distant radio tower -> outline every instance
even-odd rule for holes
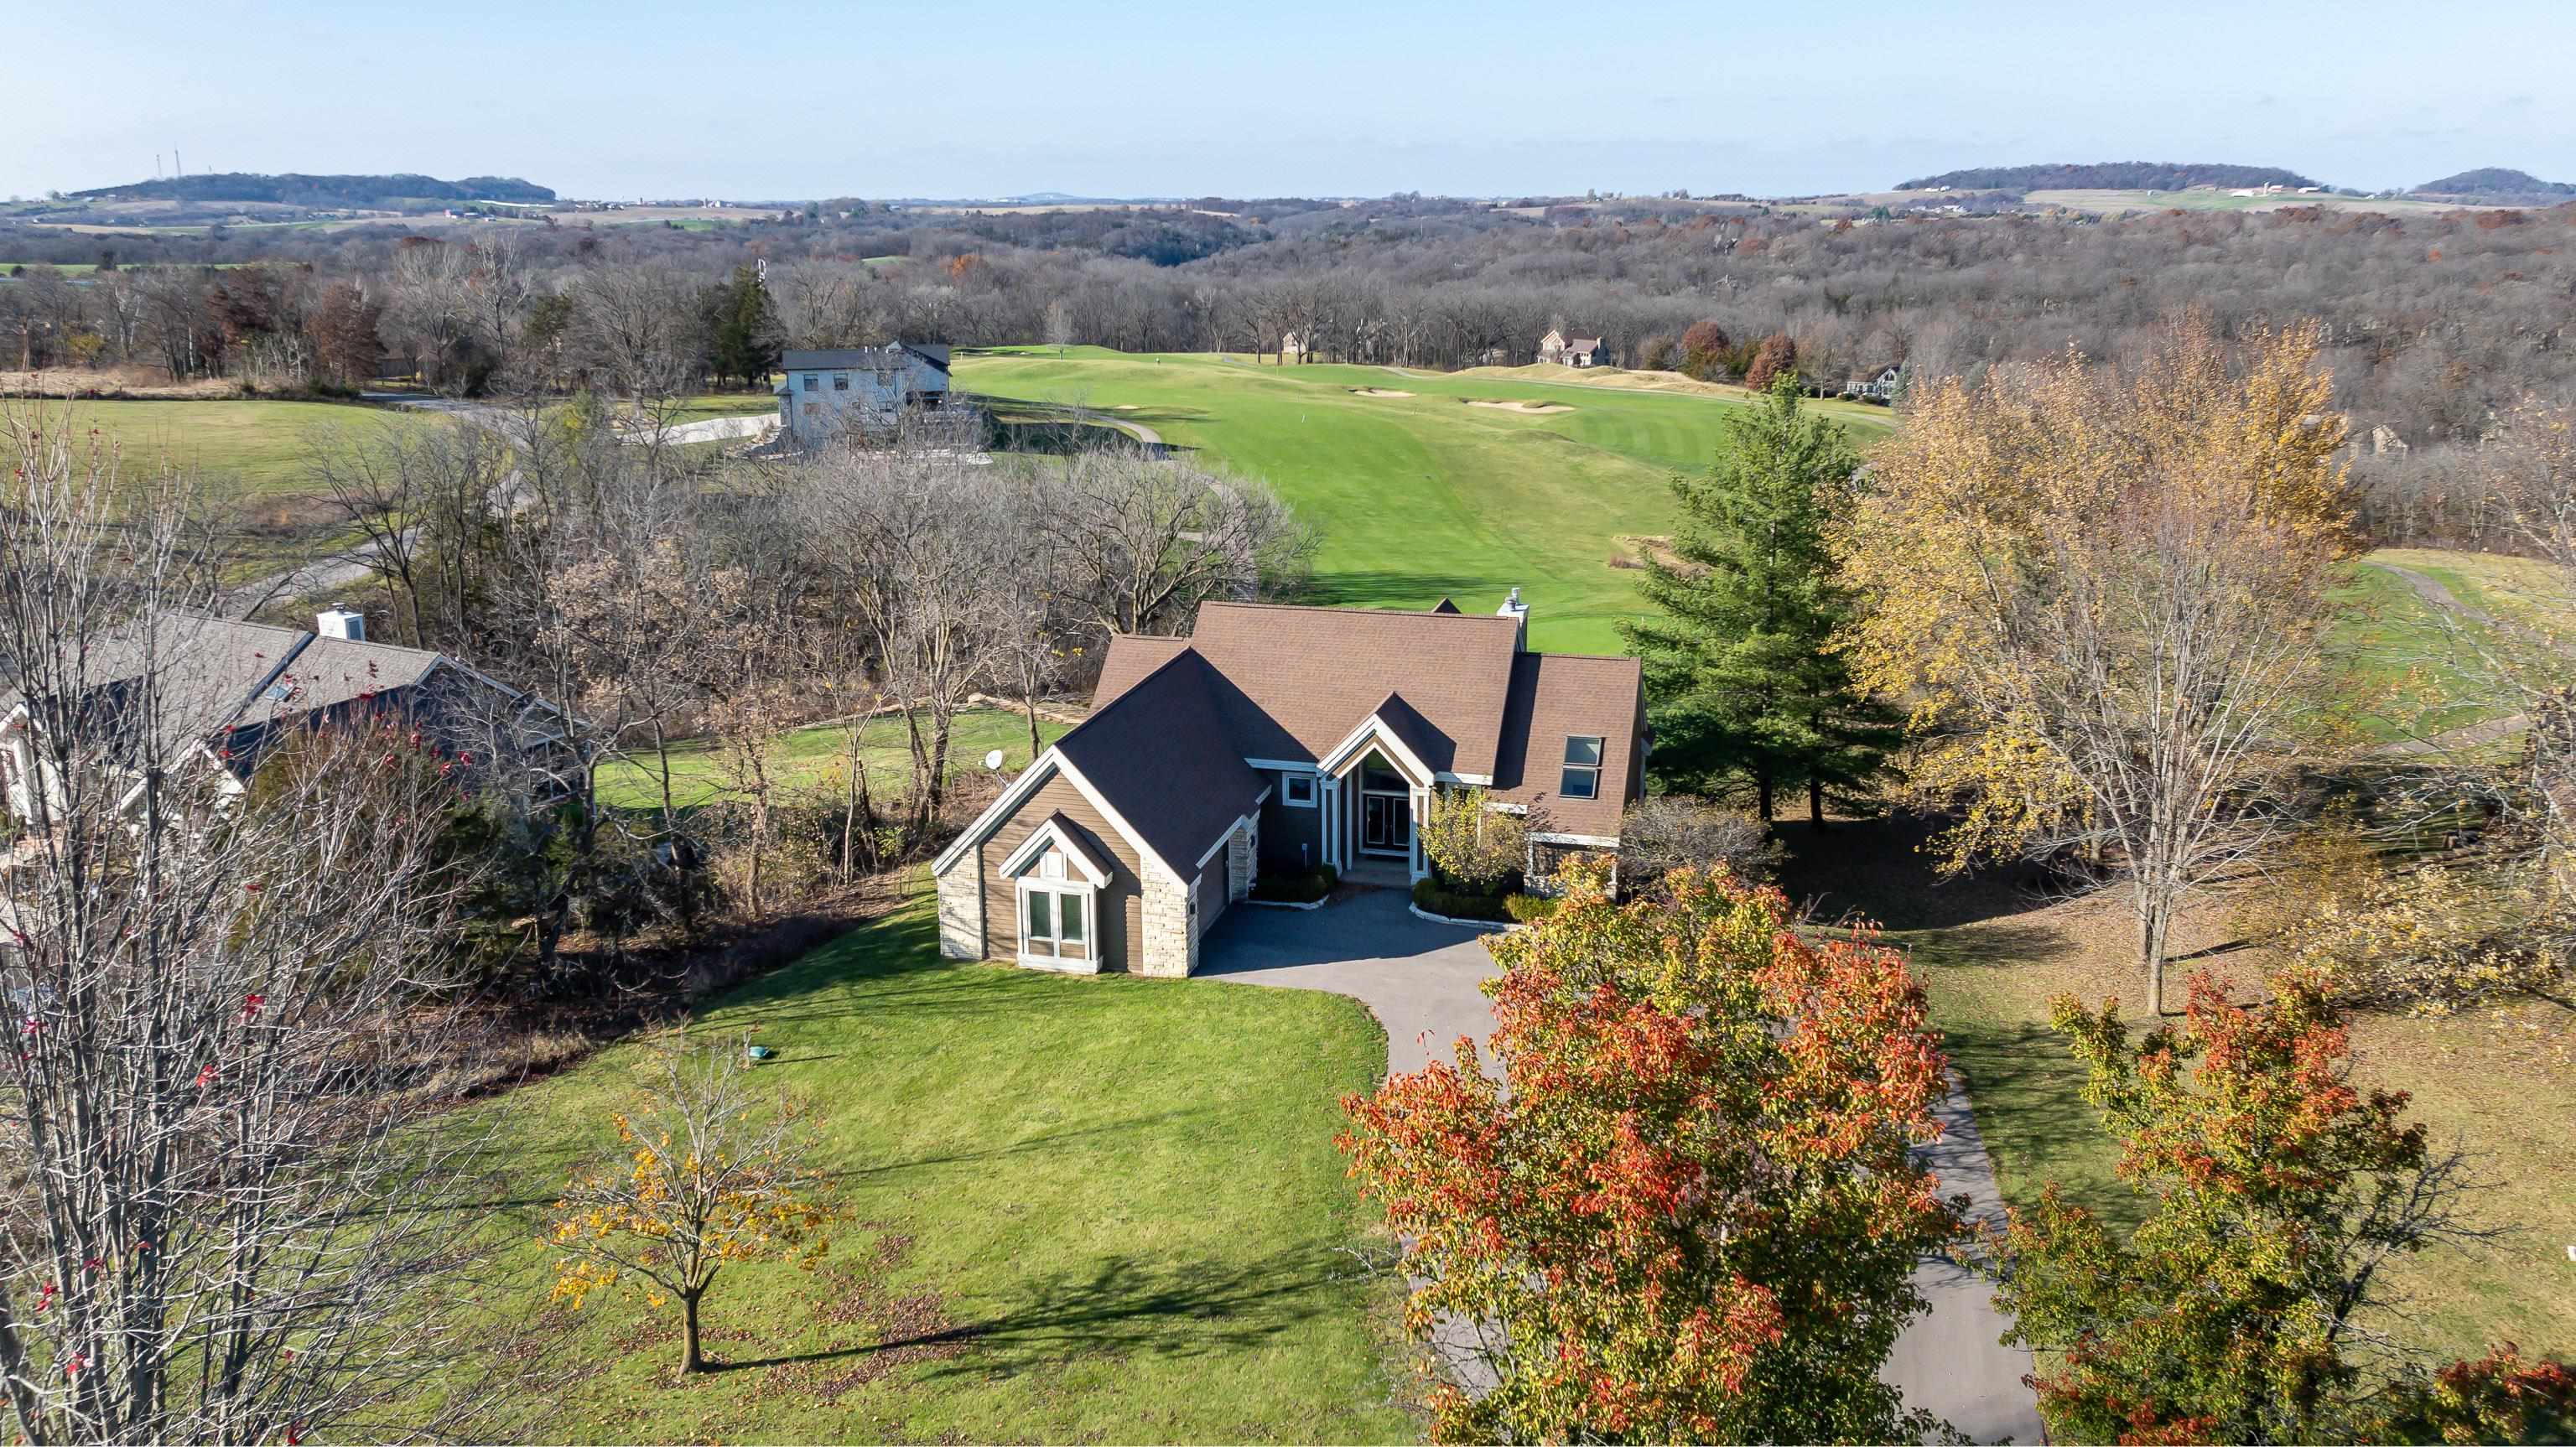
[[[177,179],[184,179],[184,164],[180,157],[178,150],[175,146],[172,154]]]
[[[155,157],[155,178],[157,183],[163,178],[163,174],[160,154],[156,152]]]

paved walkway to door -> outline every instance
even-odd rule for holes
[[[1426,922],[1410,914],[1403,891],[1379,888],[1312,911],[1232,905],[1203,944],[1200,975],[1243,983],[1330,991],[1358,998],[1387,1030],[1390,1071],[1418,1071],[1433,1058],[1452,1059],[1450,1046],[1459,1035],[1488,1036],[1494,1023],[1478,983],[1498,971],[1483,944],[1483,931]],[[2004,1326],[1987,1283],[1947,1260],[1919,1264],[1914,1281],[1933,1309],[1914,1320],[1896,1344],[1882,1375],[1903,1391],[1907,1405],[1929,1409],[1977,1442],[2044,1442],[2033,1395],[2020,1379],[2032,1369],[2030,1355],[1996,1341]],[[1967,1193],[1979,1218],[1999,1217],[2001,1207],[1992,1167],[1962,1093],[1955,1089],[1940,1111],[1946,1136],[1925,1154],[1946,1193]]]

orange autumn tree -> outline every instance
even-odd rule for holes
[[[657,1062],[646,1102],[638,1111],[613,1116],[620,1154],[571,1176],[544,1240],[558,1253],[552,1297],[578,1309],[594,1293],[624,1286],[638,1290],[653,1310],[677,1302],[683,1318],[683,1374],[707,1370],[700,1339],[700,1302],[726,1266],[776,1259],[810,1267],[824,1255],[832,1213],[813,1199],[820,1180],[808,1166],[799,1113],[783,1099],[764,1112],[744,1075],[747,1039],[664,1054]]]
[[[1876,1376],[1900,1328],[1924,1303],[1909,1279],[1916,1260],[1959,1234],[1960,1214],[1910,1152],[1940,1133],[1931,1111],[1945,1090],[1945,1063],[1903,956],[1860,935],[1812,945],[1797,935],[1785,896],[1686,868],[1668,875],[1653,897],[1617,904],[1600,863],[1568,865],[1562,907],[1532,928],[1493,941],[1496,1081],[1472,1038],[1457,1041],[1457,1057],[1346,1100],[1350,1170],[1406,1242],[1407,1327],[1491,1389],[1435,1388],[1434,1438],[1444,1441],[1698,1441],[1915,1440],[1930,1424]]]
[[[2174,922],[2193,893],[2244,870],[2297,824],[2307,770],[2339,749],[2338,678],[2321,645],[2336,616],[2333,567],[2349,546],[2343,468],[2334,460],[2346,437],[2312,324],[2226,346],[2202,318],[2181,317],[2126,378],[2072,355],[2046,366],[1998,368],[1975,390],[1951,380],[1916,397],[1904,432],[1881,453],[1837,550],[1864,607],[1845,639],[1864,687],[1907,707],[1920,750],[1908,769],[1922,803],[1958,812],[1942,844],[1950,866],[2018,856],[2068,863],[2130,887],[2149,1010],[2165,1012],[2164,962]]]
[[[2461,1218],[2461,1158],[2433,1152],[2400,1092],[2363,1091],[2351,1082],[2348,1032],[2319,975],[2280,975],[2269,1002],[2240,1009],[2210,975],[2193,977],[2186,1020],[2133,1042],[2114,1002],[2089,1012],[2070,996],[2054,1001],[2054,1020],[2089,1073],[2083,1096],[2122,1145],[2119,1174],[2154,1203],[2144,1222],[2124,1231],[2048,1187],[2034,1207],[2011,1211],[1998,1304],[2015,1322],[2008,1336],[2044,1354],[2034,1382],[2053,1429],[2065,1440],[2124,1443],[2552,1440],[2576,1411],[2576,1379],[2556,1360],[2525,1360],[2514,1347],[2431,1374],[2386,1333],[2393,1303],[2383,1285],[2388,1264],[2430,1248],[2488,1235]]]

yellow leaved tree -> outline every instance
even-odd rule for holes
[[[571,1177],[544,1239],[557,1253],[552,1297],[577,1309],[595,1292],[631,1286],[656,1310],[677,1302],[684,1320],[683,1373],[706,1370],[700,1339],[700,1303],[724,1266],[777,1259],[810,1267],[824,1255],[833,1211],[815,1199],[821,1182],[808,1163],[809,1145],[800,1111],[782,1097],[766,1110],[745,1076],[748,1041],[735,1042],[667,1051],[656,1061],[643,1105],[613,1118],[619,1153]]]
[[[2170,319],[2155,350],[2121,373],[2072,354],[2050,365],[1999,368],[1973,390],[1953,379],[1916,398],[1905,432],[1879,457],[1838,551],[1867,608],[1846,639],[1865,685],[1907,706],[1920,750],[1911,778],[1926,800],[1958,811],[1944,842],[1951,866],[2013,855],[2048,859],[2130,887],[2150,1009],[2163,1011],[2165,941],[2187,897],[2269,847],[2296,821],[2303,771],[2344,744],[2322,640],[2333,618],[2333,567],[2350,546],[2339,451],[2346,437],[2312,325],[2222,343],[2202,316]]]

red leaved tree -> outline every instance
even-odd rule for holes
[[[1775,332],[1762,341],[1744,377],[1746,387],[1757,392],[1768,390],[1774,378],[1782,372],[1794,372],[1797,364],[1797,352],[1794,340],[1784,332]]]
[[[1945,1063],[1903,956],[1862,936],[1813,945],[1794,935],[1786,897],[1692,870],[1674,871],[1652,898],[1616,904],[1601,865],[1575,864],[1557,913],[1491,945],[1505,972],[1486,985],[1499,1024],[1491,1042],[1505,1079],[1490,1079],[1472,1039],[1457,1041],[1457,1062],[1390,1078],[1374,1096],[1347,1099],[1350,1168],[1407,1243],[1408,1329],[1451,1356],[1454,1373],[1482,1390],[1436,1387],[1434,1437],[1444,1441],[1915,1439],[1930,1425],[1876,1375],[1904,1321],[1924,1305],[1908,1280],[1916,1259],[1956,1237],[1960,1216],[1909,1152],[1939,1134],[1931,1109],[1944,1090]]]
[[[2319,979],[2294,973],[2274,980],[2274,998],[2250,1010],[2231,1004],[2221,983],[2204,974],[2192,979],[2187,1021],[2132,1042],[2114,1004],[2090,1013],[2069,996],[2054,1002],[2055,1019],[2090,1072],[2084,1094],[2122,1145],[2121,1176],[2155,1197],[2155,1211],[2125,1236],[2049,1187],[2034,1210],[2013,1212],[2005,1243],[2006,1279],[1996,1301],[2017,1321],[2011,1335],[2054,1361],[2035,1381],[2053,1427],[2070,1440],[2134,1443],[2536,1439],[2497,1424],[2545,1421],[2576,1406],[2563,1364],[2525,1361],[2512,1349],[2431,1375],[2385,1332],[2391,1317],[2381,1284],[2388,1263],[2431,1246],[2489,1235],[2459,1219],[2460,1158],[2429,1152],[2422,1125],[2404,1121],[2405,1094],[2360,1090],[2350,1081],[2348,1032]]]

